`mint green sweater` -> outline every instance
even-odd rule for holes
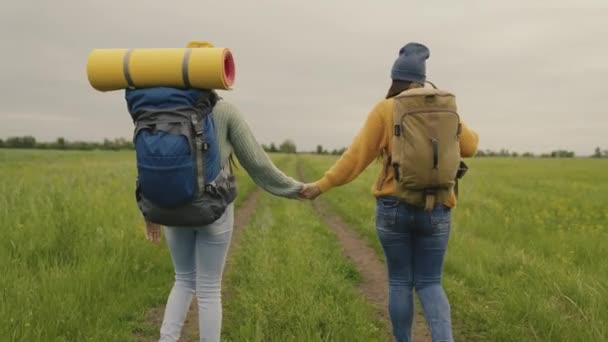
[[[258,186],[275,195],[290,198],[297,198],[299,193],[302,188],[302,184],[287,176],[282,172],[276,168],[266,153],[256,140],[252,132],[236,107],[230,103],[221,99],[216,105],[212,114],[214,119],[221,157],[222,165],[226,165],[228,161],[230,154],[234,153],[242,166]]]

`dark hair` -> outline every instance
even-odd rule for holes
[[[391,85],[386,96],[386,99],[391,98],[410,88],[413,82],[409,81],[407,81],[393,80]]]
[[[201,93],[201,94],[196,104],[196,107],[203,109],[213,108],[221,98],[219,96],[215,90],[204,89],[200,89]]]

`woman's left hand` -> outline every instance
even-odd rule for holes
[[[160,225],[152,222],[146,221],[146,230],[145,234],[147,240],[155,244],[159,244],[161,239],[161,234]]]

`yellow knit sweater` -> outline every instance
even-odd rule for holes
[[[322,192],[326,192],[332,188],[349,183],[353,180],[374,160],[379,157],[385,149],[390,156],[392,149],[394,99],[385,99],[378,103],[369,114],[364,126],[354,139],[350,146],[336,163],[325,173],[324,177],[316,182]],[[460,140],[461,157],[471,157],[476,153],[478,142],[478,135],[463,123]],[[379,191],[374,184],[372,191],[373,195],[377,197],[394,194],[394,184],[392,168],[389,168],[387,177]],[[452,192],[443,204],[453,208],[456,204],[456,195]]]

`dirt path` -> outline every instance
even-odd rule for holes
[[[232,256],[236,250],[243,230],[249,221],[255,209],[261,191],[256,188],[238,208],[235,213],[233,233],[230,245],[225,268],[223,275],[223,282],[230,272]],[[180,341],[187,342],[199,341],[198,326],[198,313],[196,301],[194,297],[189,312],[180,337]],[[160,329],[164,312],[164,306],[151,309],[147,314],[146,321],[151,325]],[[155,336],[154,339],[135,338],[136,341],[155,341],[159,338]],[[224,299],[231,294],[225,292],[225,287],[222,287],[222,295]]]
[[[387,309],[388,295],[388,283],[386,269],[385,265],[380,261],[375,252],[366,241],[359,237],[357,233],[339,216],[332,212],[320,197],[311,203],[315,211],[326,225],[330,227],[335,233],[342,246],[344,254],[358,270],[362,278],[360,289],[369,302],[374,306],[378,314],[390,330],[390,326]],[[431,338],[423,318],[418,312],[415,317],[413,339],[416,342],[430,342]],[[298,177],[302,180],[304,179],[300,163],[298,163]]]

